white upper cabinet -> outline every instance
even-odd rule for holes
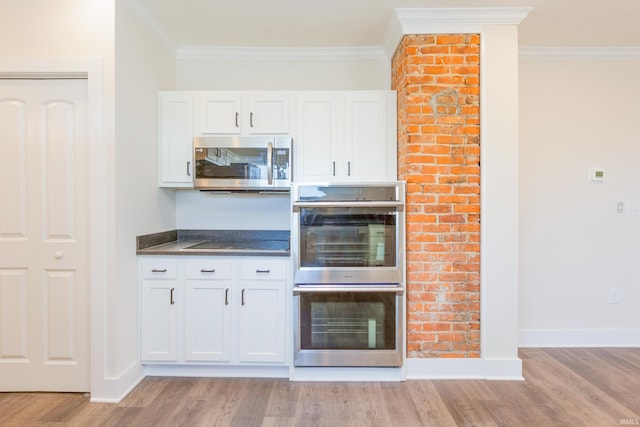
[[[286,134],[290,132],[290,102],[288,93],[268,92],[226,92],[222,91],[208,92],[198,92],[198,107],[196,133],[200,135],[242,135],[265,134]]]
[[[194,134],[194,92],[176,91],[178,92],[160,92],[159,97],[159,187],[185,187],[189,188],[193,186],[193,171],[191,147]]]
[[[290,135],[294,141],[293,179],[300,182],[371,181],[397,180],[396,92],[392,91],[312,91],[290,92],[262,91],[165,91],[159,95],[160,187],[193,188],[193,162],[192,145],[194,136]]]
[[[294,167],[296,171],[296,181],[304,182],[323,181],[380,181],[397,179],[396,128],[396,96],[394,91],[343,91],[341,92],[303,92],[299,94],[297,105],[297,149]]]

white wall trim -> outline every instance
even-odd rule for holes
[[[232,377],[245,378],[289,378],[289,366],[254,366],[222,365],[177,365],[149,364],[144,366],[144,372],[146,376],[190,377],[213,377],[228,378]]]
[[[519,47],[519,60],[540,60],[563,61],[574,61],[578,60],[591,61],[613,61],[617,60],[621,61],[632,60],[630,61],[640,60],[640,47]]]
[[[125,370],[123,374],[116,378],[107,378],[102,381],[101,389],[101,393],[91,395],[90,402],[95,403],[118,403],[128,395],[145,377],[143,368],[139,361],[135,361],[129,368]]]
[[[210,60],[239,60],[254,61],[261,60],[270,61],[274,60],[283,61],[291,60],[295,61],[306,60],[335,60],[339,61],[360,60],[385,60],[386,57],[382,47],[377,46],[318,48],[287,48],[265,47],[237,47],[215,46],[195,46],[183,45],[178,48],[176,58],[181,59]]]
[[[387,33],[383,44],[388,58],[392,57],[403,35],[410,34],[449,34],[480,33],[484,25],[519,25],[533,8],[529,7],[486,7],[484,8],[395,8],[395,14],[388,25]]]
[[[480,358],[472,359],[468,358],[462,359],[428,358],[409,358],[407,361],[407,373],[406,378],[409,380],[438,380],[442,379],[451,380],[472,379],[521,381],[524,379],[522,375],[522,362],[520,358],[506,359],[486,359]]]
[[[636,329],[525,329],[520,329],[519,347],[631,347],[640,347],[640,330]]]

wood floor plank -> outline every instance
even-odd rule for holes
[[[393,402],[389,401],[388,409],[391,415],[395,415],[393,420],[400,420],[400,425],[417,426],[425,426],[430,425],[447,427],[450,426],[456,426],[456,422],[438,392],[433,381],[407,381],[406,387],[401,386],[398,388],[406,390],[405,395]],[[405,400],[408,399],[413,402],[412,408],[405,413],[400,406],[400,414],[395,408],[398,400]]]
[[[624,367],[627,361],[619,360],[616,364],[606,363],[608,356],[599,349],[588,349],[578,352],[567,349],[549,350],[557,360],[577,374],[593,384],[596,388],[602,391],[615,400],[635,412],[640,412],[640,397],[636,394],[640,387],[640,376],[632,374],[632,370]]]
[[[481,380],[445,381],[411,380],[404,382],[291,382],[285,379],[213,378],[146,378],[119,404],[90,403],[87,395],[63,393],[0,393],[0,426],[5,427],[63,426],[67,427],[122,426],[151,427],[218,427],[222,426],[263,427],[294,427],[305,426],[349,427],[496,426],[602,426],[637,425],[640,421],[640,349],[521,349],[519,354],[523,362],[523,373],[526,381],[487,381]]]
[[[265,420],[262,426],[288,425],[293,422],[295,416],[297,403],[300,391],[300,383],[296,382],[292,382],[286,379],[273,380],[274,384],[265,412]]]
[[[639,417],[633,411],[616,401],[555,359],[554,352],[544,351],[534,360],[529,360],[527,364],[526,377],[535,392],[531,394],[532,399],[539,405],[545,407],[552,416],[552,420],[575,425],[589,425],[600,426],[609,425],[623,418],[635,418]]]

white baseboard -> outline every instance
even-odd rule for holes
[[[99,384],[93,384],[92,386],[90,402],[97,403],[118,403],[123,399],[143,380],[145,376],[141,365],[137,361],[117,377],[105,378],[94,382]]]
[[[184,377],[242,377],[265,378],[289,378],[289,366],[229,366],[207,365],[161,365],[147,364],[144,368],[144,372],[146,376],[161,376]]]
[[[595,329],[591,330],[583,329],[521,329],[519,332],[519,347],[640,347],[640,330],[634,329]]]
[[[519,358],[507,359],[461,358],[448,359],[446,358],[409,358],[407,361],[407,379],[414,380],[424,380],[445,379],[449,380],[470,379],[501,380],[511,380],[522,381],[522,362]]]

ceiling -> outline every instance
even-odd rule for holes
[[[483,0],[291,0],[123,0],[168,43],[175,46],[325,48],[379,46],[383,45],[386,32],[396,8],[511,7],[534,7],[519,27],[519,44],[524,47],[625,47],[640,46],[640,0]]]

